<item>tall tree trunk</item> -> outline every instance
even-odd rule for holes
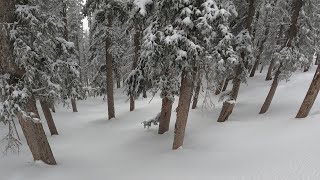
[[[139,28],[137,26],[135,31],[134,38],[134,57],[132,66],[132,70],[134,70],[137,66],[138,61],[140,56],[140,52],[141,44],[140,45],[141,32]],[[132,95],[130,95],[130,111],[133,111],[135,108],[135,97]]]
[[[55,123],[52,116],[49,106],[49,103],[45,100],[40,100],[40,104],[42,109],[48,125],[51,135],[58,135],[58,132],[56,128]]]
[[[303,118],[307,117],[316,99],[320,89],[320,65],[318,65],[318,66],[313,79],[307,93],[301,106],[299,110],[297,116],[296,114],[296,118]]]
[[[266,77],[266,81],[272,80],[272,76],[273,68],[275,63],[275,59],[272,58],[272,59],[268,68],[267,76]]]
[[[287,47],[292,47],[292,43],[297,34],[298,30],[297,23],[299,17],[300,11],[303,5],[303,4],[302,0],[297,0],[293,1],[293,12],[291,18],[291,24],[287,34],[288,34],[288,38],[285,45]],[[278,79],[281,72],[280,71],[282,65],[281,63],[275,75],[275,77],[270,90],[266,99],[260,111],[260,114],[262,114],[266,112],[269,108],[275,93],[277,88],[279,79]]]
[[[173,148],[174,150],[180,148],[183,144],[185,132],[189,111],[192,96],[193,88],[193,77],[190,75],[184,70],[182,73],[181,77],[181,81],[180,94],[178,106],[176,112],[177,110],[177,116],[175,125],[174,136]]]
[[[264,103],[259,113],[259,114],[263,114],[264,113],[268,111],[266,110],[268,110],[270,106],[275,93],[279,83],[280,67],[279,67],[276,73],[272,84],[270,90]]]
[[[44,131],[41,123],[32,121],[30,118],[25,118],[22,113],[18,113],[17,115],[25,137],[26,137],[27,143],[30,149],[32,154],[35,161],[39,160],[42,161],[47,164],[52,165],[56,165],[56,162],[54,157],[50,146]],[[39,118],[38,111],[37,111],[35,99],[31,98],[28,102],[26,107],[26,111],[34,114],[35,117],[32,118]]]
[[[143,90],[143,98],[147,98],[147,94],[146,87],[144,87]]]
[[[121,82],[119,78],[117,81],[117,87],[118,89],[121,88]]]
[[[109,48],[110,48],[112,43],[110,37],[107,37],[106,42],[106,47],[105,51],[106,51],[106,81],[107,86],[106,88],[107,94],[108,112],[109,119],[115,118],[115,114],[114,99],[114,93],[113,84],[114,86],[113,79],[113,75],[112,56],[110,52],[109,53]]]
[[[256,70],[257,70],[260,63],[260,57],[258,57],[255,62],[251,70],[250,77],[254,77]]]
[[[237,98],[239,91],[241,83],[241,79],[239,79],[239,77],[242,73],[243,70],[241,64],[238,64],[235,70],[236,71],[235,75],[236,74],[233,80],[233,86],[231,94],[230,99],[224,103],[220,114],[218,120],[218,122],[222,122],[226,121],[232,112],[235,105],[233,101],[235,101]],[[256,0],[248,0],[249,4],[248,14],[245,23],[245,27],[248,31],[250,33],[252,29],[252,23],[255,11],[255,4]],[[245,55],[243,53],[242,55],[242,59],[245,59]],[[245,68],[247,68],[248,62],[245,62]]]
[[[78,112],[76,103],[76,99],[72,97],[71,99],[71,103],[73,111],[74,112]]]
[[[160,113],[159,125],[158,134],[163,134],[169,130],[170,121],[171,117],[172,107],[173,102],[167,97],[163,97],[162,102],[161,115]]]

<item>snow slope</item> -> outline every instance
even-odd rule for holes
[[[259,74],[255,77],[250,79],[249,85],[242,85],[240,95],[233,114],[226,123],[216,123],[222,104],[217,104],[215,109],[209,110],[196,109],[191,110],[183,149],[171,151],[175,113],[172,113],[172,120],[170,132],[163,135],[157,135],[157,126],[150,129],[143,129],[141,122],[153,117],[158,113],[161,106],[161,99],[157,97],[149,104],[150,99],[138,100],[135,112],[129,112],[129,105],[121,91],[117,89],[116,96],[116,107],[117,119],[107,121],[106,104],[101,98],[93,98],[79,102],[79,113],[72,113],[70,108],[59,107],[54,115],[60,136],[48,137],[57,161],[58,166],[48,166],[38,162],[34,163],[25,142],[19,155],[11,154],[0,157],[0,180],[89,180],[98,180],[102,179],[117,180],[174,180],[307,180],[320,180],[320,123],[319,114],[320,100],[316,102],[310,116],[305,119],[295,119],[294,117],[304,97],[313,76],[315,69],[314,67],[311,72],[295,74],[290,82],[281,82],[269,112],[264,115],[257,115],[267,94],[271,82],[264,82],[265,74]],[[4,132],[4,128],[0,125],[0,134]],[[47,135],[49,133],[45,124]]]

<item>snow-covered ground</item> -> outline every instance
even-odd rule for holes
[[[141,122],[153,117],[159,112],[161,105],[161,99],[156,96],[149,105],[150,99],[140,100],[136,103],[137,111],[129,112],[129,106],[126,96],[118,89],[116,93],[116,107],[117,119],[107,121],[107,108],[101,97],[78,102],[79,113],[72,113],[70,108],[58,107],[54,117],[60,136],[48,137],[58,165],[56,166],[48,166],[41,163],[34,163],[24,140],[20,154],[9,154],[0,156],[0,180],[98,180],[102,179],[115,180],[245,180],[320,180],[320,100],[316,102],[310,116],[305,119],[294,119],[313,76],[315,68],[308,73],[296,73],[290,82],[281,82],[270,109],[265,115],[257,115],[269,89],[271,82],[264,82],[265,74],[259,74],[255,77],[250,79],[248,86],[243,84],[234,112],[228,121],[224,123],[216,123],[217,118],[221,109],[221,104],[217,104],[215,109],[207,110],[197,109],[191,111],[187,127],[184,148],[176,151],[171,150],[173,138],[173,130],[176,113],[172,113],[171,131],[163,135],[157,135],[157,126],[150,129],[143,129]],[[0,125],[0,131],[4,132],[3,125]],[[47,134],[49,135],[46,124],[44,124]]]

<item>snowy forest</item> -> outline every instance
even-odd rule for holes
[[[200,180],[210,179],[219,180],[320,180],[320,174],[320,118],[320,99],[316,99],[320,89],[320,0],[0,0],[0,180],[32,180],[96,180],[100,179],[123,180],[163,179]]]

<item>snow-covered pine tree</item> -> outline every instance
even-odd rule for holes
[[[117,0],[105,0],[101,1],[95,0],[90,0],[86,2],[85,15],[92,15],[93,19],[90,31],[92,32],[91,39],[92,43],[90,48],[92,53],[91,59],[95,60],[100,59],[105,55],[106,63],[105,61],[106,69],[106,85],[108,108],[108,113],[109,119],[115,118],[115,113],[113,91],[113,85],[114,87],[113,78],[114,80],[113,74],[114,58],[111,49],[113,45],[114,39],[114,33],[117,33],[113,27],[119,22],[123,22],[125,17],[127,17],[126,7],[124,2]],[[103,45],[105,50],[103,51],[98,51]]]
[[[241,83],[242,82],[246,82],[247,76],[247,69],[250,63],[252,63],[252,43],[251,38],[252,24],[255,12],[256,0],[248,0],[246,6],[247,6],[246,10],[247,10],[245,17],[245,21],[243,21],[243,28],[239,28],[242,25],[238,25],[239,27],[234,28],[234,31],[238,31],[238,29],[242,29],[241,30],[236,37],[235,44],[237,53],[239,57],[236,67],[234,68],[233,87],[228,99],[224,103],[220,114],[217,122],[223,122],[227,120],[231,114],[235,105],[238,95]]]
[[[299,50],[297,47],[297,36],[299,29],[298,20],[302,11],[303,1],[301,0],[291,0],[292,8],[291,21],[290,26],[287,32],[287,39],[280,52],[276,54],[276,58],[279,64],[276,71],[272,85],[264,103],[260,111],[260,114],[266,113],[269,108],[277,88],[280,80],[289,80],[289,79],[293,72],[300,68],[302,63],[306,61],[303,54],[299,52]]]

